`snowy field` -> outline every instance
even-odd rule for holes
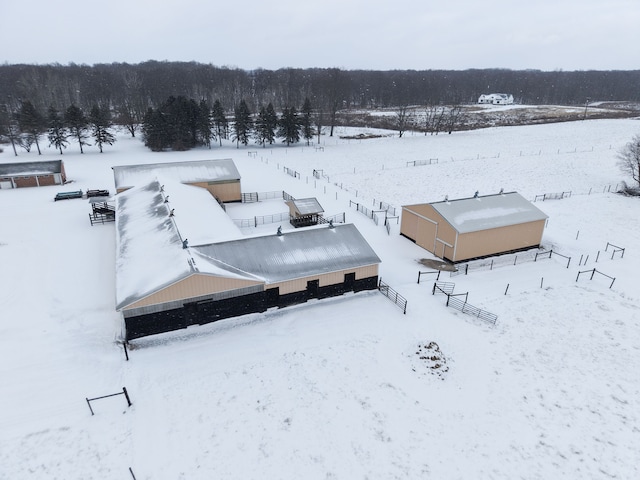
[[[0,479],[219,479],[627,479],[640,478],[640,251],[640,200],[613,193],[623,178],[616,165],[616,152],[640,130],[639,120],[594,120],[582,122],[489,129],[435,136],[411,135],[347,141],[338,136],[365,130],[342,130],[312,146],[236,147],[232,144],[180,153],[152,153],[137,140],[118,135],[118,142],[101,154],[92,146],[82,156],[72,143],[63,155],[70,185],[0,191],[0,383]],[[87,200],[52,201],[58,191],[113,188],[113,165],[233,157],[241,174],[243,192],[284,190],[297,198],[317,197],[328,216],[346,211],[347,221],[355,223],[381,258],[381,278],[409,301],[406,315],[379,292],[363,292],[219,322],[133,341],[127,362],[121,343],[121,320],[114,308],[114,224],[90,226]],[[468,302],[499,316],[495,327],[445,306],[445,297],[431,295],[432,275],[417,283],[418,272],[430,270],[416,262],[431,255],[398,234],[399,226],[393,222],[390,232],[356,210],[353,201],[373,210],[381,201],[394,206],[496,193],[501,189],[519,192],[531,200],[545,193],[572,192],[569,198],[535,203],[550,217],[542,244],[572,259],[556,256],[535,261],[510,258],[489,269],[471,269],[468,275],[451,277],[443,272],[441,280],[456,283],[455,292],[469,292]],[[282,201],[270,200],[258,204],[229,206],[228,214],[235,220],[288,211]],[[0,162],[60,159],[54,150],[15,156],[5,145]],[[85,399],[121,392],[125,386],[134,405],[120,395],[92,402],[93,417]],[[275,233],[278,223],[243,233]],[[584,274],[576,282],[577,272],[594,269],[608,276]],[[284,167],[300,173],[298,178],[285,174]],[[626,250],[614,253],[608,243]]]

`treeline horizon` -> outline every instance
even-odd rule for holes
[[[229,68],[193,62],[147,61],[138,64],[118,63],[87,65],[67,64],[30,65],[26,64],[0,65],[0,103],[14,111],[26,100],[42,111],[52,106],[62,110],[73,104],[87,110],[96,105],[118,110],[124,106],[141,114],[151,107],[156,108],[170,96],[183,96],[212,106],[217,99],[226,111],[231,112],[244,100],[252,113],[270,103],[279,111],[292,106],[300,107],[307,97],[318,110],[389,108],[412,105],[455,105],[476,103],[479,95],[489,93],[511,93],[516,103],[531,104],[583,105],[588,101],[640,101],[640,70],[622,71],[561,71],[490,69],[444,70],[348,70],[337,68],[283,68],[278,70]]]

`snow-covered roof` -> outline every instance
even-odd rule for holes
[[[123,189],[146,184],[153,179],[160,177],[170,178],[181,183],[218,182],[240,180],[240,175],[232,159],[191,161],[134,165],[113,166],[114,178],[116,189]]]
[[[198,273],[254,280],[255,278],[215,261],[199,261],[195,267],[189,248],[183,248],[183,240],[187,239],[190,245],[200,240],[215,241],[233,237],[239,234],[236,226],[229,219],[230,225],[217,213],[221,208],[205,189],[162,180],[154,180],[148,184],[130,189],[116,196],[116,308],[120,309],[163,288],[189,276]],[[197,209],[193,207],[194,202],[199,202]],[[169,194],[169,202],[164,201]]]
[[[267,236],[255,237],[197,247],[193,249],[202,257],[216,259],[233,266],[240,270],[264,279],[268,284],[336,271],[361,267],[380,263],[380,259],[353,224],[343,224],[331,228],[327,226],[301,230],[289,231],[280,236],[276,234]]]
[[[290,201],[296,210],[300,215],[310,215],[325,212],[321,206],[316,198],[312,197],[313,198],[295,199]]]
[[[517,192],[506,193],[431,203],[430,205],[448,222],[460,233],[466,233],[531,222],[545,219],[549,217],[523,197]]]
[[[15,176],[20,176],[43,175],[62,173],[62,160],[53,160],[51,161],[19,162],[15,163],[0,163],[0,176],[10,177]]]

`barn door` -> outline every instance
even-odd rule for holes
[[[319,294],[319,280],[313,280],[307,282],[307,297],[310,298],[317,298]]]

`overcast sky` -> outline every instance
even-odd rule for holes
[[[245,0],[111,0],[107,3],[82,0],[0,0],[3,20],[0,27],[0,63],[16,64],[142,62],[148,60],[191,61],[246,69],[296,67],[329,67],[382,70],[403,69],[450,69],[489,68],[563,70],[640,70],[640,0]]]

